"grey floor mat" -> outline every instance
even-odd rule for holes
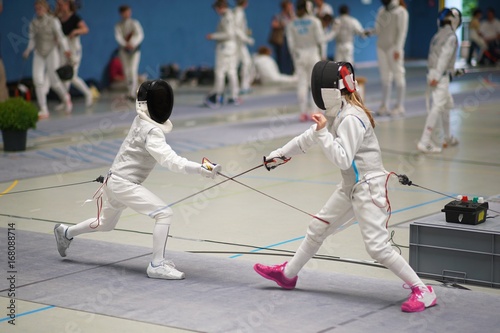
[[[145,271],[149,258],[150,248],[131,246],[79,238],[72,243],[67,259],[59,258],[52,235],[16,230],[17,298],[43,304],[168,326],[207,332],[435,332],[494,332],[500,324],[496,306],[500,303],[500,296],[479,292],[437,287],[438,305],[421,313],[407,314],[400,311],[400,304],[409,292],[401,288],[401,282],[308,270],[301,272],[296,291],[281,290],[273,283],[258,276],[252,269],[253,262],[248,261],[179,252],[167,252],[185,274],[187,279],[180,281],[153,280],[146,277]],[[0,295],[7,296],[8,280],[3,276],[0,281]],[[6,256],[0,256],[0,267],[7,267]],[[0,229],[3,235],[7,234],[6,229]]]

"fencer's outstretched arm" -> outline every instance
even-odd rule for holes
[[[300,154],[304,154],[310,147],[316,144],[314,136],[315,126],[314,124],[310,128],[300,135],[295,137],[287,143],[282,147],[275,150],[268,155],[270,158],[275,157],[289,157]]]
[[[353,115],[346,116],[337,129],[338,136],[334,138],[333,134],[328,131],[326,127],[316,131],[316,125],[313,125],[314,131],[314,138],[321,148],[327,158],[342,170],[346,170],[351,167],[356,153],[361,145],[362,144],[366,129],[360,119]]]
[[[202,174],[202,169],[201,164],[186,159],[176,154],[174,150],[166,143],[164,133],[158,128],[153,128],[148,134],[145,147],[160,165],[174,172],[189,174]]]

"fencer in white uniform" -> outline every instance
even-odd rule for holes
[[[136,108],[137,114],[103,184],[95,196],[101,206],[97,218],[91,218],[73,226],[68,227],[62,224],[57,224],[54,229],[57,247],[61,256],[65,257],[73,238],[82,234],[98,231],[110,231],[114,229],[124,209],[128,207],[155,220],[153,232],[153,255],[147,269],[147,274],[150,278],[169,279],[184,279],[184,273],[176,269],[174,264],[165,258],[165,249],[172,217],[172,209],[160,198],[151,192],[142,185],[157,163],[173,172],[189,174],[200,174],[206,177],[214,178],[221,169],[220,165],[213,164],[204,159],[202,164],[190,161],[176,154],[174,150],[168,145],[164,135],[172,130],[172,124],[169,119],[173,105],[173,90],[167,82],[161,80],[145,81],[139,88],[137,93]]]
[[[279,68],[276,62],[272,56],[271,57],[272,52],[270,48],[266,46],[259,47],[258,53],[254,55],[253,60],[253,66],[255,70],[255,74],[254,75],[256,79],[260,80],[260,83],[264,85],[269,85],[277,83],[297,83],[297,77],[293,75],[282,74],[279,70]]]
[[[300,116],[300,121],[306,121],[310,118],[310,114],[316,110],[313,104],[310,94],[310,78],[314,65],[321,60],[321,56],[324,52],[323,50],[325,37],[321,22],[318,18],[311,14],[312,10],[312,2],[304,0],[299,0],[296,4],[296,13],[297,17],[286,26],[286,35],[290,52],[294,63],[295,71],[297,78],[297,96],[301,115]]]
[[[220,107],[223,101],[223,96],[225,88],[225,80],[227,75],[229,84],[230,96],[226,103],[236,105],[240,103],[238,98],[239,92],[237,70],[238,55],[237,48],[237,39],[233,12],[229,8],[227,0],[216,0],[213,7],[220,17],[216,32],[207,35],[207,39],[216,41],[215,64],[214,72],[215,78],[214,87],[205,100],[205,105],[214,108]]]
[[[119,56],[127,82],[128,92],[128,99],[135,100],[138,83],[138,71],[141,55],[140,47],[144,37],[143,29],[139,21],[132,18],[132,9],[128,6],[124,5],[119,7],[119,13],[122,19],[115,26],[114,31],[116,40],[119,45]]]
[[[377,49],[378,63],[382,86],[382,99],[378,114],[383,115],[390,113],[395,116],[405,114],[405,105],[406,83],[404,63],[404,47],[407,35],[408,27],[408,12],[402,5],[401,7],[399,0],[381,0],[383,5],[379,10],[376,17],[375,32],[378,36]],[[390,111],[390,105],[391,93],[393,81],[395,82],[396,90],[396,106]]]
[[[27,48],[23,53],[23,58],[27,58],[34,49],[33,63],[32,68],[35,91],[39,108],[39,118],[42,119],[49,117],[49,111],[47,105],[47,95],[49,87],[52,87],[60,99],[64,104],[64,112],[68,114],[72,112],[72,104],[70,95],[67,93],[64,85],[56,73],[56,70],[60,64],[58,45],[63,49],[65,57],[70,57],[70,50],[62,31],[61,25],[58,19],[49,13],[49,6],[46,0],[36,0],[34,4],[36,15],[29,25],[29,40]]]
[[[88,107],[92,105],[93,101],[93,97],[90,89],[83,79],[79,77],[78,73],[82,57],[82,48],[80,36],[87,34],[89,30],[86,24],[76,12],[76,3],[72,0],[59,0],[55,3],[57,4],[56,11],[62,26],[62,29],[68,44],[71,53],[71,57],[67,62],[73,66],[73,77],[64,83],[68,92],[72,84],[76,89],[82,93],[85,99],[85,106]],[[61,55],[61,59],[64,59],[63,51],[60,47]]]
[[[323,207],[309,224],[305,238],[291,260],[280,265],[268,266],[257,263],[254,267],[255,271],[265,278],[272,280],[285,289],[294,289],[298,279],[297,275],[303,267],[317,252],[327,237],[357,222],[368,254],[379,263],[385,266],[413,289],[409,299],[402,304],[401,309],[406,312],[417,312],[436,304],[436,296],[432,288],[425,285],[401,255],[388,243],[389,235],[387,228],[389,205],[386,190],[386,183],[390,174],[385,169],[382,162],[380,147],[374,131],[374,121],[370,111],[366,109],[357,91],[357,85],[351,64],[321,61],[314,67],[311,78],[314,101],[325,113],[317,113],[313,115],[314,124],[302,134],[294,138],[282,147],[270,153],[264,162],[268,170],[277,167],[292,156],[306,153],[313,145],[318,145],[329,160],[341,170],[342,181]]]
[[[237,45],[238,61],[240,65],[240,85],[239,94],[246,94],[250,92],[253,78],[252,71],[252,59],[248,47],[254,45],[254,39],[250,36],[245,10],[248,5],[248,0],[237,0],[237,5],[234,9],[234,15],[235,31],[237,39]]]
[[[427,83],[431,91],[432,106],[428,112],[424,129],[420,140],[417,145],[418,150],[427,153],[438,153],[442,151],[441,147],[453,146],[458,144],[458,140],[450,134],[450,111],[454,105],[453,98],[449,90],[450,80],[455,74],[455,61],[457,56],[458,44],[458,39],[455,32],[462,22],[461,12],[455,8],[444,8],[438,15],[438,30],[431,40],[428,58],[428,66]],[[434,144],[432,139],[437,129],[438,124],[442,125],[443,133],[438,145]]]
[[[335,35],[336,44],[334,58],[336,62],[348,62],[354,65],[354,38],[356,35],[360,36],[364,36],[364,30],[360,22],[355,18],[349,15],[349,8],[346,4],[339,7],[339,16],[335,25],[336,32]]]

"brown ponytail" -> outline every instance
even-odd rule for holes
[[[355,93],[348,93],[344,95],[346,101],[353,105],[354,105],[361,108],[365,113],[369,119],[371,124],[372,128],[375,128],[375,122],[371,112],[364,104],[358,92],[353,92]]]

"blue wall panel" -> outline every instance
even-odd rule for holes
[[[183,69],[192,66],[204,65],[213,67],[215,42],[206,40],[206,34],[214,31],[219,18],[211,7],[213,0],[81,0],[83,7],[79,13],[89,26],[90,34],[82,36],[83,52],[83,59],[80,69],[80,76],[86,79],[101,79],[112,52],[117,46],[114,37],[114,25],[119,19],[117,8],[123,3],[132,6],[133,17],[140,21],[145,31],[145,39],[142,46],[142,56],[139,71],[157,78],[160,65],[175,62]],[[31,60],[24,65],[21,55],[27,44],[28,25],[34,15],[33,0],[4,1],[4,10],[0,17],[0,29],[2,41],[2,54],[9,82],[24,76],[31,76]],[[435,17],[438,9],[428,8],[428,1],[418,0],[409,0],[410,20],[409,36],[406,45],[406,56],[412,58],[426,58],[428,43],[435,30]],[[251,0],[247,12],[247,18],[257,44],[250,49],[253,53],[260,45],[267,44],[270,24],[273,15],[279,11],[280,0]],[[377,11],[380,6],[380,0],[353,0],[348,3],[352,15],[360,21],[364,27],[373,27]],[[355,58],[357,62],[376,62],[376,37],[364,39],[357,38],[355,46]],[[338,14],[339,1],[327,0]],[[53,5],[56,0],[48,0]]]

